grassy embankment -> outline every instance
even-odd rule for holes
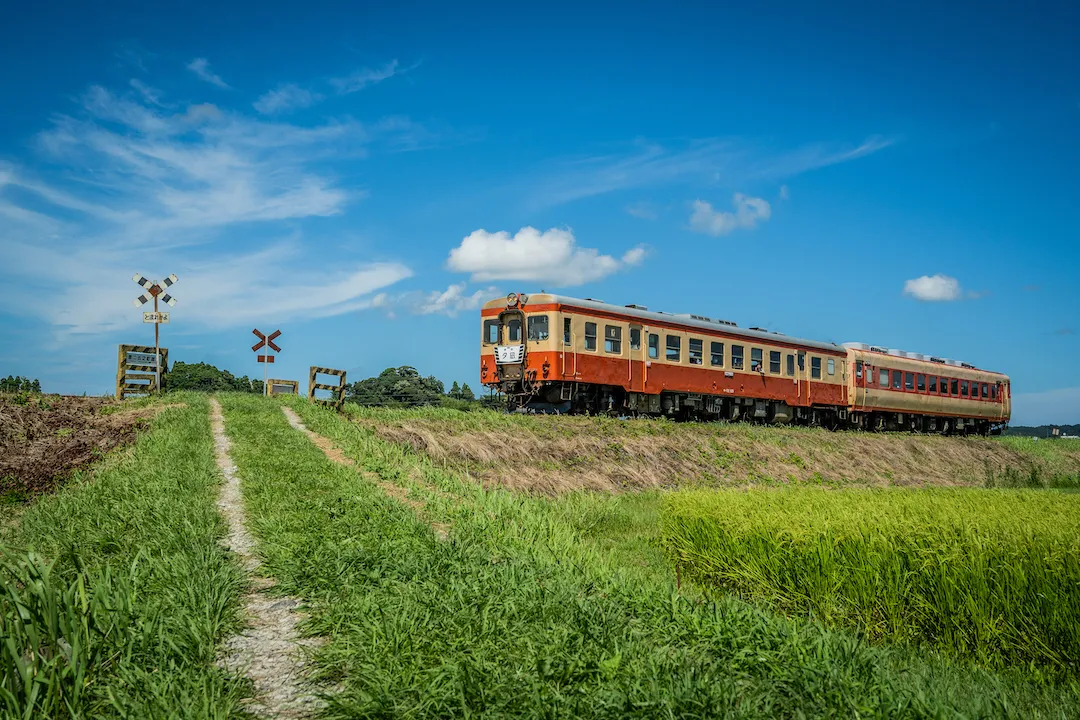
[[[312,606],[306,631],[330,638],[316,656],[325,679],[342,683],[326,711],[330,717],[485,715],[537,717],[661,717],[718,715],[753,717],[849,715],[904,717],[1067,716],[1070,705],[1035,688],[945,661],[919,659],[909,651],[870,647],[852,635],[825,630],[817,623],[785,619],[727,596],[709,597],[687,588],[679,594],[666,573],[623,566],[634,553],[623,548],[603,549],[620,522],[637,523],[647,510],[624,505],[618,513],[594,513],[589,497],[557,502],[479,486],[461,474],[329,412],[296,400],[288,400],[311,429],[329,438],[365,470],[405,488],[426,506],[418,512],[392,499],[355,468],[333,464],[301,434],[290,428],[272,401],[229,395],[223,403],[254,531],[268,570],[279,580],[282,591],[301,596]],[[438,541],[429,522],[449,523],[449,541]],[[594,514],[604,527],[581,531]]]
[[[4,549],[0,566],[0,717],[22,718],[107,717],[152,718],[224,718],[234,715],[247,688],[215,667],[216,642],[238,625],[238,599],[245,579],[217,542],[225,529],[214,505],[220,479],[214,463],[206,399],[187,393],[167,400],[187,404],[163,410],[131,448],[114,452],[92,469],[79,471],[57,492],[39,497],[3,528]]]
[[[1040,666],[1075,677],[1080,669],[1080,496],[1049,491],[964,489],[820,491],[809,487],[779,490],[721,490],[674,493],[666,499],[662,515],[664,541],[686,571],[747,596],[763,599],[787,612],[803,612],[829,624],[851,626],[873,638],[926,645],[991,666]]]
[[[1037,441],[1024,438],[967,438],[889,433],[831,432],[821,429],[713,423],[678,423],[662,420],[620,420],[603,417],[514,416],[488,411],[464,413],[446,409],[397,410],[353,408],[355,417],[385,440],[409,444],[434,459],[475,476],[488,484],[550,494],[582,488],[604,490],[687,487],[764,486],[806,484],[833,487],[872,486],[1080,486],[1080,443]]]

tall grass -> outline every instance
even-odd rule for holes
[[[37,498],[7,530],[0,568],[0,718],[114,717],[139,718],[222,718],[234,716],[247,689],[240,680],[226,675],[215,666],[217,641],[238,625],[237,608],[244,577],[216,542],[225,530],[214,505],[219,477],[213,461],[207,402],[194,394],[173,398],[188,405],[164,410],[131,449],[115,454],[94,471],[80,474],[55,494]]]
[[[797,488],[752,492],[728,491],[676,493],[667,500],[663,514],[664,538],[678,564],[708,580],[788,610],[804,611],[825,622],[853,626],[872,637],[927,645],[992,666],[1035,664],[1074,675],[1080,668],[1080,497],[1060,493],[970,489],[825,491]]]
[[[326,717],[700,717],[993,717],[1070,716],[1067,703],[1035,693],[1015,694],[998,676],[914,660],[904,653],[868,646],[854,636],[767,613],[732,598],[677,592],[672,579],[622,569],[625,556],[585,541],[567,515],[594,516],[593,536],[609,537],[611,528],[635,525],[649,509],[629,506],[605,515],[587,501],[574,508],[497,489],[490,491],[402,446],[380,441],[372,432],[326,410],[299,401],[230,396],[222,401],[259,551],[284,592],[301,596],[312,610],[305,631],[329,638],[316,657],[323,678],[342,688],[329,699]],[[421,516],[390,497],[355,469],[333,464],[301,434],[290,428],[275,405],[280,401],[295,407],[310,428],[330,438],[365,470],[404,487],[427,504]],[[441,542],[426,523],[432,519],[450,524],[449,540]]]

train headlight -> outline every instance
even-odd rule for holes
[[[520,297],[520,304],[523,306],[527,304],[529,297],[527,294],[521,294]]]

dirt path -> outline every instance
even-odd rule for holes
[[[292,427],[302,432],[333,462],[355,468],[364,476],[379,486],[384,492],[410,507],[417,515],[431,526],[438,540],[447,540],[450,526],[444,523],[430,522],[423,518],[425,503],[409,497],[407,488],[386,481],[376,474],[359,468],[355,462],[344,454],[340,449],[336,448],[330,440],[308,429],[297,414],[289,408],[282,407],[283,412]]]
[[[244,612],[249,623],[245,631],[227,640],[219,658],[219,664],[229,670],[246,674],[254,683],[255,695],[247,709],[257,716],[269,718],[301,718],[310,715],[322,705],[309,684],[305,682],[306,650],[317,645],[317,639],[300,639],[296,628],[304,616],[296,610],[300,601],[294,597],[268,595],[266,591],[276,585],[272,579],[256,576],[260,563],[255,554],[255,541],[246,529],[242,494],[236,468],[229,455],[230,442],[225,433],[222,409],[217,399],[211,399],[211,417],[217,465],[226,479],[217,504],[229,527],[224,543],[237,556],[246,572],[251,575],[250,590],[244,597]]]

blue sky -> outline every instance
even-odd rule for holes
[[[112,3],[107,11],[73,3],[21,5],[0,27],[0,352],[0,373],[37,376],[48,391],[106,393],[113,387],[115,344],[153,339],[131,301],[139,292],[130,275],[179,275],[171,324],[162,331],[173,360],[208,361],[239,374],[262,375],[250,349],[252,328],[283,330],[277,376],[302,380],[309,364],[346,368],[354,380],[399,363],[477,387],[477,305],[507,291],[551,290],[676,312],[695,312],[827,341],[862,341],[960,359],[1013,376],[1016,423],[1080,422],[1078,246],[1080,141],[1080,10],[1064,3],[1034,7],[955,3],[835,4],[826,12],[804,3],[607,6],[549,3],[536,10],[497,5],[259,3],[197,4],[180,9],[145,3]]]

